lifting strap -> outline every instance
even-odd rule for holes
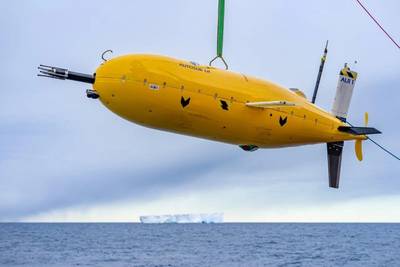
[[[219,58],[220,58],[228,70],[228,66],[226,62],[223,57],[223,43],[224,27],[225,7],[225,0],[219,0],[218,7],[218,17],[217,36],[217,56],[210,61],[209,65],[211,66],[214,61]]]

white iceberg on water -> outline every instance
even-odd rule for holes
[[[140,222],[143,223],[222,223],[223,221],[223,213],[210,213],[208,214],[187,214],[165,215],[142,216],[140,216]]]

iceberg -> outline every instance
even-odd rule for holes
[[[207,214],[187,214],[165,215],[160,215],[144,216],[140,216],[140,222],[143,223],[153,223],[157,224],[166,223],[222,223],[223,221],[223,213],[211,213]]]

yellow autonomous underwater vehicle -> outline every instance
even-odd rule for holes
[[[253,151],[259,148],[273,148],[323,143],[327,144],[329,175],[329,186],[338,189],[343,145],[345,140],[355,140],[356,156],[362,161],[361,142],[370,134],[380,133],[377,129],[366,127],[354,127],[345,122],[357,75],[346,65],[340,72],[338,85],[332,113],[325,111],[306,99],[304,93],[297,89],[288,89],[274,83],[238,73],[162,56],[150,55],[127,55],[114,58],[101,64],[93,75],[78,73],[61,68],[41,65],[39,75],[52,78],[73,80],[91,84],[94,88],[87,90],[87,97],[100,100],[109,110],[130,121],[148,127],[198,137],[237,145],[246,151]]]

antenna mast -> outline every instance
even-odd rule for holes
[[[321,61],[319,70],[316,82],[312,99],[311,103],[315,103],[317,94],[319,87],[320,82],[323,71],[324,66],[326,59],[328,51],[328,41],[327,39],[323,56],[321,57]]]

